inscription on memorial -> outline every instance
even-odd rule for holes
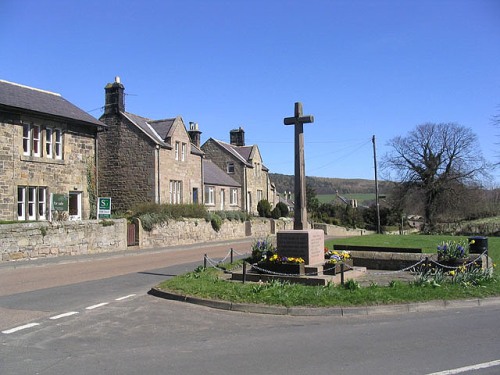
[[[277,233],[277,249],[280,256],[291,257],[302,257],[307,265],[324,263],[324,232],[321,230],[295,230],[293,231],[281,231]]]

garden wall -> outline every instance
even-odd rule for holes
[[[68,255],[82,255],[127,250],[127,223],[125,219],[101,221],[93,220],[84,221],[17,223],[0,225],[0,252],[2,261]],[[248,237],[259,238],[264,238],[275,233],[280,230],[288,230],[293,229],[293,220],[274,220],[258,218],[245,222],[225,220],[218,232],[213,229],[211,223],[201,219],[187,219],[180,221],[172,220],[165,224],[155,228],[150,232],[144,231],[139,224],[139,245],[132,247],[142,249],[236,239]]]
[[[11,224],[0,224],[0,249],[2,261],[53,256],[88,254],[124,250],[127,246],[126,238],[127,223],[125,219],[100,222],[94,220],[58,222],[51,223],[47,222],[42,222]]]
[[[326,236],[335,236],[344,237],[357,236],[364,235],[373,234],[376,232],[357,228],[347,228],[328,224],[318,223],[313,224],[314,229],[319,229],[323,230]]]
[[[280,230],[288,230],[293,229],[293,221],[287,220],[273,220],[261,218],[254,218],[247,222],[223,220],[224,221],[219,231],[215,231],[212,227],[211,223],[201,219],[185,219],[181,221],[176,221],[172,220],[166,223],[156,227],[150,232],[144,231],[139,224],[140,248],[149,248],[178,245],[228,240],[248,237],[263,238],[274,234]]]

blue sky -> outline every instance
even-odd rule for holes
[[[104,86],[119,75],[126,90],[126,111],[158,120],[181,115],[186,125],[191,121],[199,123],[203,143],[210,137],[229,142],[229,130],[244,127],[247,144],[258,144],[266,166],[274,173],[294,174],[293,127],[283,125],[283,118],[292,116],[295,101],[303,102],[304,114],[315,116],[315,123],[304,125],[306,172],[308,176],[374,179],[372,135],[376,137],[378,160],[385,154],[387,141],[397,136],[405,135],[417,125],[427,122],[455,122],[470,128],[477,134],[480,148],[487,160],[499,162],[500,128],[493,127],[492,116],[500,114],[500,0],[343,1],[335,0],[248,0],[111,1],[101,0],[0,0],[0,47],[0,79],[11,81],[56,92],[97,118],[101,115],[104,102]],[[496,185],[500,180],[500,172],[495,172]]]

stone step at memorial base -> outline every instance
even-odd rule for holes
[[[302,276],[288,276],[276,275],[252,272],[247,272],[246,275],[245,281],[252,282],[267,282],[273,280],[278,280],[287,281],[291,283],[297,283],[314,286],[315,285],[319,285],[323,286],[329,283],[340,284],[341,282],[341,273],[334,276],[330,275],[325,275],[321,274],[323,266],[306,266],[306,275]],[[367,271],[366,267],[352,267],[354,268],[344,273],[344,280],[353,279],[355,280],[365,275]],[[232,273],[231,281],[243,281],[243,274],[242,270]],[[320,275],[312,275],[316,273]]]

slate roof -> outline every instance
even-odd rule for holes
[[[212,138],[212,140],[218,144],[227,151],[231,154],[237,158],[247,166],[253,168],[253,166],[250,160],[255,148],[257,147],[256,145],[248,146],[237,146],[218,140]],[[262,164],[262,168],[266,171],[269,169]]]
[[[154,121],[147,118],[143,117],[127,112],[121,112],[124,116],[141,130],[155,142],[165,147],[171,148],[171,145],[163,141],[163,139],[158,133],[149,123]]]
[[[120,112],[124,116],[141,130],[155,142],[160,145],[167,148],[172,148],[172,145],[168,141],[172,134],[174,129],[174,124],[177,119],[182,123],[181,117],[159,120],[153,120],[143,117],[127,112]],[[191,143],[191,154],[204,155],[200,148]]]
[[[75,120],[93,126],[106,127],[106,125],[79,108],[65,99],[59,94],[30,87],[2,80],[0,80],[0,106],[5,106],[10,107],[19,111],[28,112],[35,114],[46,114],[62,118],[68,120]]]
[[[237,187],[241,187],[241,184],[235,181],[235,180],[222,170],[214,163],[210,160],[205,159],[203,160],[204,176],[204,184],[212,185],[225,186]]]

